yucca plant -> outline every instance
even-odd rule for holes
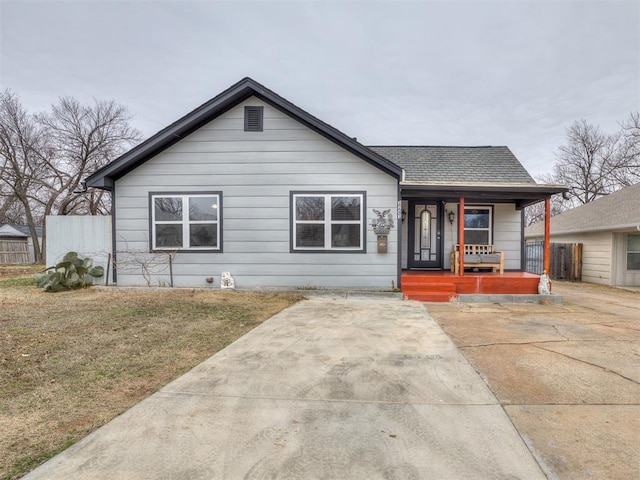
[[[56,292],[64,290],[75,289],[84,287],[91,283],[89,279],[100,277],[104,274],[104,268],[99,266],[93,267],[93,260],[90,258],[80,258],[76,252],[68,252],[59,263],[54,266],[48,268],[41,274],[36,274],[35,277],[38,282],[38,286],[48,292]]]

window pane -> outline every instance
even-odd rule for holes
[[[489,232],[481,230],[473,230],[469,231],[465,230],[464,235],[464,240],[465,244],[478,244],[487,245],[489,242]]]
[[[343,248],[352,247],[356,248],[360,247],[361,226],[358,224],[352,224],[346,225],[334,224],[332,227],[331,236],[332,248]]]
[[[296,247],[317,247],[324,248],[324,225],[320,224],[298,224],[296,230]]]
[[[156,225],[156,247],[163,248],[179,248],[183,246],[182,229],[182,225]]]
[[[324,197],[296,197],[296,220],[305,220],[309,221],[318,220],[324,220],[325,209],[324,206]]]
[[[490,216],[489,214],[489,210],[485,209],[474,209],[470,210],[465,210],[464,221],[464,228],[489,228],[489,220]]]
[[[217,197],[210,196],[212,197],[189,197],[189,219],[192,221],[216,221],[218,217],[218,204]]]
[[[331,201],[331,220],[356,221],[360,220],[360,197],[333,197]]]
[[[174,197],[157,197],[154,199],[155,211],[155,221],[182,221],[182,199]]]
[[[632,252],[640,252],[640,235],[628,235],[627,240],[627,251]]]
[[[217,226],[214,224],[192,224],[190,227],[190,247],[217,247]]]
[[[640,253],[628,253],[627,256],[627,269],[630,270],[640,270]]]

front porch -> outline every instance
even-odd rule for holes
[[[524,272],[507,272],[503,274],[487,272],[485,273],[479,272],[465,273],[462,277],[449,271],[412,271],[404,270],[402,274],[401,288],[404,298],[414,300],[429,302],[446,302],[458,300],[459,295],[537,295],[540,276]]]

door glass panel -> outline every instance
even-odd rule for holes
[[[421,215],[421,236],[420,240],[421,242],[420,249],[421,255],[421,260],[426,261],[430,261],[431,237],[431,213],[425,209]]]

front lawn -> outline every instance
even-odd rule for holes
[[[0,480],[15,479],[64,449],[226,346],[271,316],[301,299],[298,295],[162,289],[125,290],[92,288],[53,294],[40,291],[27,279],[6,279],[0,279],[0,432]]]

